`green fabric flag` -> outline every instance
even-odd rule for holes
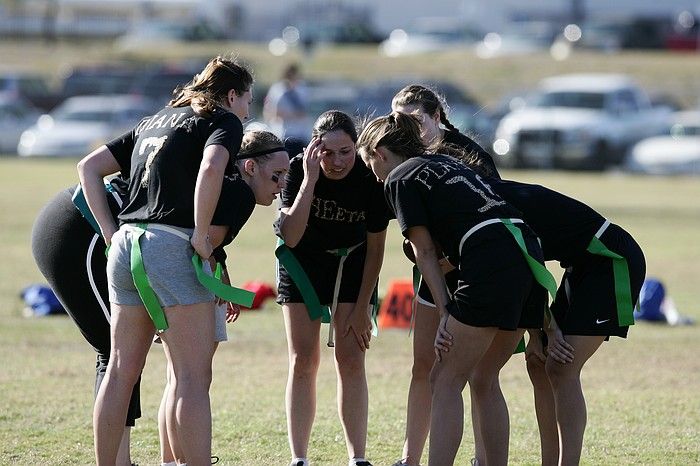
[[[609,250],[598,237],[594,236],[588,246],[587,251],[593,254],[610,258],[612,261],[615,286],[615,290],[618,320],[618,326],[627,326],[634,325],[633,307],[630,283],[629,268],[625,258]]]
[[[139,243],[141,237],[145,231],[147,224],[130,225],[136,230],[132,238],[132,242],[130,254],[131,264],[131,270],[134,283],[140,297],[143,302],[145,307],[155,326],[158,334],[168,329],[168,325],[166,317],[157,297],[150,284],[144,267],[143,260]]]

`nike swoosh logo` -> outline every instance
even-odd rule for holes
[[[609,321],[611,319],[601,320],[596,319],[596,324],[601,324]]]

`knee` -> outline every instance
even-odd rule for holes
[[[465,386],[468,380],[467,374],[462,373],[446,367],[442,364],[436,362],[430,372],[430,385],[433,393],[446,390],[453,390],[461,393]]]
[[[297,352],[290,355],[290,367],[291,371],[295,377],[300,377],[302,378],[315,376],[318,370],[320,363],[320,355],[314,352]]]
[[[357,349],[353,348],[352,350],[344,351],[340,351],[336,348],[335,357],[337,364],[339,375],[347,375],[353,377],[358,375],[364,371],[364,352],[361,351],[357,345],[355,345]]]
[[[554,388],[570,380],[578,379],[579,375],[579,371],[571,363],[567,364],[564,364],[557,362],[550,357],[547,360],[545,367],[546,375],[552,386]]]
[[[435,361],[435,357],[432,353],[430,356],[415,356],[412,368],[412,375],[413,379],[429,380],[430,375]]]
[[[474,370],[470,376],[469,379],[470,390],[474,392],[477,396],[489,392],[495,388],[499,388],[498,372],[493,372]]]
[[[526,359],[526,366],[529,377],[533,385],[538,385],[547,382],[547,375],[545,369],[545,364],[541,360],[533,356]]]

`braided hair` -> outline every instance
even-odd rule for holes
[[[392,99],[392,108],[410,105],[420,105],[423,111],[429,115],[434,115],[439,111],[440,120],[441,124],[450,131],[458,131],[456,127],[448,120],[447,114],[449,107],[444,97],[428,87],[417,84],[411,84],[400,90]]]

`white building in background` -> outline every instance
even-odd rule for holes
[[[137,22],[157,19],[177,21],[188,20],[205,20],[230,32],[233,38],[268,40],[279,35],[282,29],[289,24],[289,18],[299,18],[300,12],[308,16],[310,21],[325,19],[334,9],[341,14],[349,9],[359,13],[353,17],[368,16],[367,21],[381,33],[385,34],[396,28],[409,28],[418,18],[433,17],[448,18],[486,31],[503,29],[514,17],[563,20],[569,18],[575,1],[582,6],[588,17],[608,17],[653,14],[658,15],[674,15],[686,9],[700,14],[700,0],[694,0],[443,0],[431,1],[421,0],[26,0],[0,3],[0,26],[10,16],[22,15],[27,23],[34,22],[37,29],[45,25],[47,13],[53,10],[56,14],[57,31],[71,26],[79,30],[102,32],[106,36],[114,35]],[[342,21],[343,17],[335,17],[336,21]]]

